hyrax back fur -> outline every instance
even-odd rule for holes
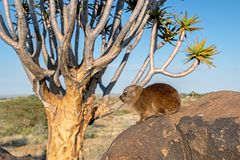
[[[176,113],[180,108],[180,104],[181,104],[179,95],[176,89],[175,89],[171,86],[167,84],[161,83],[157,83],[146,87],[146,88],[136,85],[131,85],[124,89],[123,93],[120,97],[120,100],[127,104],[131,106],[137,111],[140,116],[140,120],[136,123],[146,120],[148,117],[152,116],[156,116],[166,114]]]

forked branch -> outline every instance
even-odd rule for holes
[[[177,73],[172,73],[167,71],[167,68],[173,60],[179,51],[186,33],[185,31],[181,32],[181,33],[173,51],[168,58],[161,68],[156,68],[154,64],[154,52],[156,51],[154,47],[155,46],[156,48],[156,44],[154,40],[154,39],[158,39],[156,37],[156,32],[154,32],[154,30],[152,30],[150,49],[149,57],[150,61],[150,68],[147,74],[141,82],[139,82],[139,85],[144,86],[150,81],[153,75],[158,74],[162,74],[174,78],[183,77],[189,74],[194,71],[200,62],[198,61],[200,60],[195,60],[193,64],[188,68],[184,71]],[[141,76],[139,75],[143,75],[143,72],[140,72],[136,77],[133,82],[136,83],[137,83]],[[146,66],[147,66],[147,62],[146,61],[144,66],[143,66],[141,71],[143,71]],[[154,29],[155,28],[153,24],[153,29]]]

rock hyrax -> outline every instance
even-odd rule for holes
[[[176,89],[171,86],[167,84],[161,83],[157,83],[146,87],[146,88],[136,85],[132,85],[125,88],[122,95],[119,97],[121,101],[133,107],[137,112],[140,116],[140,120],[136,122],[139,123],[147,119],[148,117],[153,116],[159,116],[159,115],[175,113],[179,111],[181,102],[180,99],[179,95]]]

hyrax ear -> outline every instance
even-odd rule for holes
[[[139,92],[138,93],[142,92],[143,88],[142,86],[136,85],[135,87],[135,91]]]

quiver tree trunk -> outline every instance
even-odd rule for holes
[[[94,103],[94,98],[95,100],[94,94],[88,97],[84,97],[84,87],[77,89],[73,87],[68,87],[66,94],[62,99],[58,99],[55,103],[52,99],[52,104],[45,104],[45,109],[47,117],[48,123],[48,133],[47,156],[47,160],[77,160],[82,159],[82,154],[84,133],[92,116],[92,110]]]

